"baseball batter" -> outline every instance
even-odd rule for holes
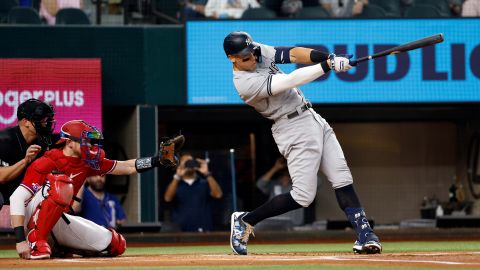
[[[326,175],[335,192],[338,203],[351,223],[357,235],[353,248],[354,253],[380,253],[382,249],[380,242],[370,226],[354,189],[352,177],[340,145],[330,125],[317,113],[298,87],[312,81],[330,71],[344,72],[352,68],[348,56],[342,57],[302,47],[274,47],[254,42],[247,32],[232,32],[224,38],[224,51],[233,65],[233,82],[241,99],[265,117],[273,121],[272,134],[280,152],[286,158],[293,184],[290,192],[276,196],[251,212],[233,212],[231,219],[231,248],[236,254],[246,255],[249,235],[253,233],[253,226],[264,219],[296,209],[309,206],[316,196],[317,182],[317,173],[319,169]],[[288,63],[313,64],[296,70],[285,75],[276,65]]]
[[[61,138],[57,143],[64,144],[61,148],[48,151],[28,168],[23,181],[10,198],[11,204],[11,220],[16,238],[16,250],[20,257],[26,259],[38,259],[51,258],[53,245],[57,254],[65,251],[85,255],[96,255],[117,256],[122,254],[126,248],[125,238],[113,229],[108,230],[103,227],[81,217],[67,214],[77,193],[89,176],[111,174],[124,175],[147,171],[162,164],[162,157],[158,156],[120,161],[106,159],[105,154],[101,147],[103,139],[102,133],[82,120],[72,120],[62,126],[60,134]],[[48,242],[50,234],[53,241]]]

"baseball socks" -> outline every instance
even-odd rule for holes
[[[344,187],[336,189],[335,192],[339,206],[345,213],[357,235],[357,240],[354,245],[354,251],[357,253],[380,253],[382,248],[379,240],[371,228],[363,208],[361,206],[359,200],[353,187],[353,185],[349,185]]]

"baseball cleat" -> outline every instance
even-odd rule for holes
[[[247,223],[242,220],[243,216],[244,216],[249,212],[234,212],[231,216],[231,226],[230,245],[234,253],[238,255],[247,255],[247,243],[249,239],[250,233],[254,236],[253,227]]]
[[[49,244],[44,240],[37,240],[36,242],[31,244],[32,249],[30,255],[30,259],[34,260],[43,259],[49,259],[51,254],[51,250]]]
[[[378,237],[372,232],[368,233],[367,232],[365,243],[362,244],[359,240],[356,240],[353,246],[353,252],[356,254],[380,254],[382,251],[382,246],[380,242]]]
[[[356,240],[353,246],[353,252],[356,254],[362,254],[363,250],[363,245],[358,241],[360,240]]]
[[[380,254],[382,251],[382,246],[380,242],[375,240],[371,240],[373,241],[369,241],[363,245],[363,251],[367,254]]]

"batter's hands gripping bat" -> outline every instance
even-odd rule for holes
[[[350,63],[351,66],[355,66],[359,63],[380,57],[392,54],[396,54],[432,45],[443,42],[445,37],[441,33],[435,35],[424,38],[391,48],[387,50],[371,55],[359,58],[355,60],[351,60]]]

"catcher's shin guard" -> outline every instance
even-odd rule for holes
[[[73,197],[73,185],[71,179],[65,175],[53,175],[51,174],[47,177],[50,183],[50,187],[48,193],[48,197],[39,204],[30,219],[27,228],[29,229],[28,240],[32,250],[32,256],[35,250],[37,250],[43,254],[48,253],[48,258],[51,252],[47,242],[48,236],[54,226],[58,221],[64,212],[68,211],[68,207]]]
[[[107,249],[108,253],[108,255],[113,257],[121,255],[125,252],[126,248],[126,241],[124,237],[113,229],[108,229],[111,231],[112,235],[112,239],[110,244]]]

